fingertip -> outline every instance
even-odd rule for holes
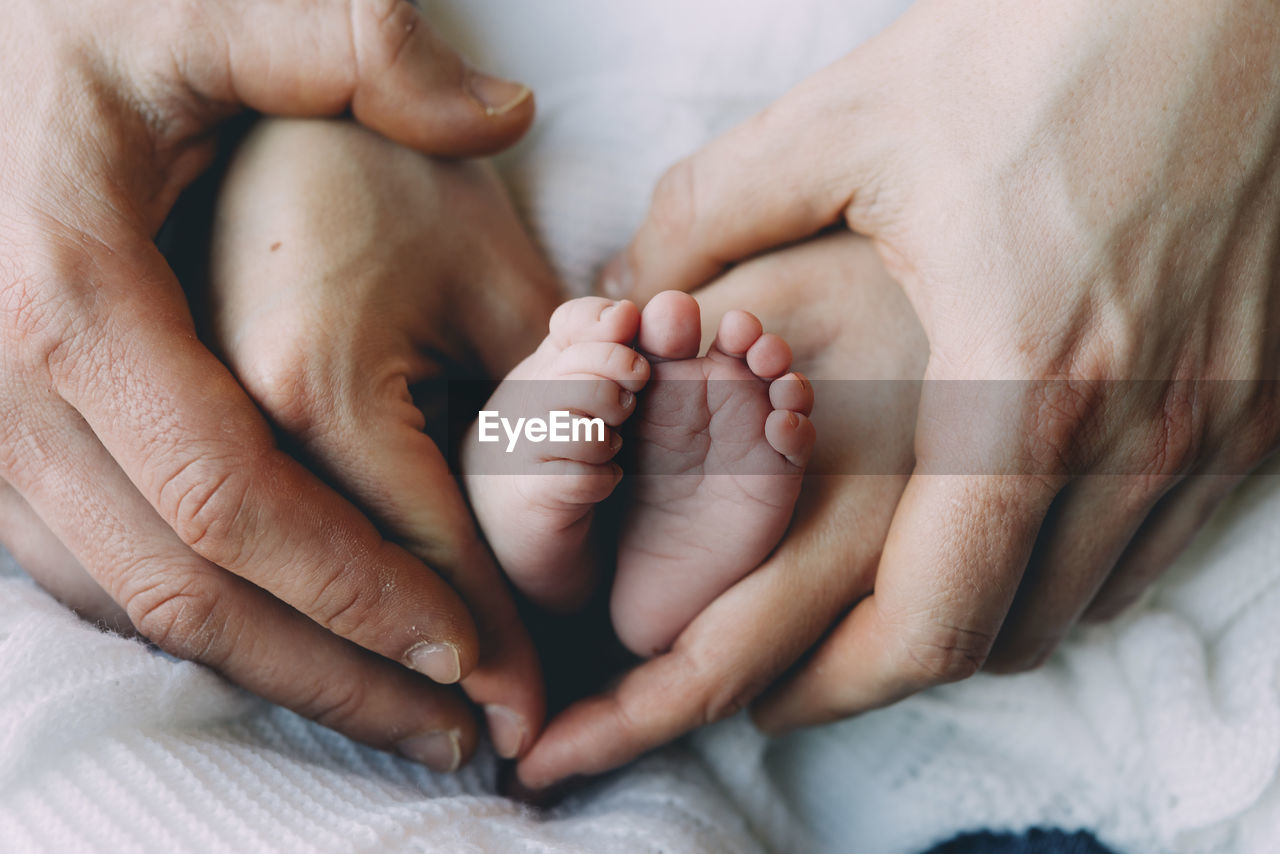
[[[461,650],[457,644],[449,641],[418,641],[406,653],[404,659],[406,665],[412,669],[439,684],[454,684],[463,678],[463,671]]]
[[[479,106],[486,118],[500,119],[516,111],[527,112],[532,119],[532,111],[524,108],[532,107],[533,95],[532,90],[526,85],[471,69],[467,74],[464,86],[466,90]]]

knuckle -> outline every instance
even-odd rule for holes
[[[678,642],[670,654],[678,657],[680,666],[690,674],[689,685],[704,686],[693,695],[693,708],[697,709],[697,722],[701,725],[707,725],[728,719],[746,707],[768,684],[767,673],[751,674],[746,667],[727,671],[703,650],[703,644]]]
[[[395,65],[415,36],[420,26],[424,24],[417,10],[409,0],[355,0],[352,11],[356,60],[357,67],[363,72],[385,70]]]
[[[1238,422],[1239,426],[1232,436],[1228,453],[1235,461],[1228,471],[1232,474],[1243,474],[1248,472],[1260,461],[1275,451],[1280,441],[1280,381],[1259,382],[1259,387],[1253,391],[1245,405],[1245,411]]]
[[[305,612],[312,618],[339,636],[349,637],[381,610],[381,587],[366,590],[372,585],[359,584],[352,563],[348,562],[336,568],[316,589]]]
[[[300,700],[293,708],[298,713],[328,728],[343,732],[352,730],[363,715],[368,705],[369,685],[363,677],[335,682],[323,682],[317,685],[311,695]]]
[[[992,635],[984,632],[953,625],[934,625],[913,632],[904,639],[898,663],[902,673],[913,683],[928,686],[963,681],[978,673],[989,658],[995,639]]]
[[[276,329],[278,337],[272,342],[245,339],[243,351],[237,355],[236,375],[245,390],[271,420],[283,430],[296,437],[306,436],[320,421],[322,396],[316,393],[313,372],[316,361],[310,357],[307,346],[299,346],[291,328]]]
[[[655,186],[652,197],[649,221],[663,240],[686,240],[697,219],[696,176],[696,160],[691,157],[677,162],[664,173]]]
[[[1103,404],[1104,390],[1101,383],[1087,380],[1063,379],[1032,382],[1028,390],[1022,421],[1029,461],[1037,471],[1050,475],[1066,474],[1077,468],[1089,452],[1088,432]]]
[[[68,350],[67,343],[75,334],[73,318],[87,313],[76,309],[80,299],[60,283],[76,280],[72,266],[75,262],[62,247],[52,246],[42,248],[39,253],[51,259],[34,267],[19,257],[12,243],[8,249],[0,254],[0,343],[0,355],[11,370],[31,371],[38,370],[51,374],[60,361],[59,354]],[[0,231],[0,241],[8,242],[5,234]]]
[[[726,719],[735,715],[749,704],[756,692],[750,691],[732,683],[727,683],[714,689],[702,700],[700,713],[702,725],[709,725]]]
[[[170,654],[186,659],[201,661],[217,667],[219,641],[225,639],[225,627],[221,623],[217,594],[201,577],[186,573],[167,574],[134,591],[125,591],[124,602],[126,614],[140,634]]]
[[[162,480],[158,493],[157,507],[172,528],[185,543],[208,560],[224,566],[237,566],[241,559],[242,537],[237,536],[243,529],[252,491],[252,472],[260,470],[260,466],[252,461],[210,458],[206,456],[187,461]]]
[[[1156,454],[1151,464],[1150,473],[1157,475],[1173,475],[1185,473],[1200,456],[1203,444],[1203,411],[1197,404],[1196,382],[1172,382],[1165,391],[1158,420],[1158,434],[1154,443]]]

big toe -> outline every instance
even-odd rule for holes
[[[550,335],[552,340],[563,349],[575,344],[597,342],[628,344],[635,339],[640,321],[640,313],[636,306],[628,300],[617,302],[597,297],[583,297],[565,302],[556,309],[550,321]]]
[[[699,306],[694,298],[685,293],[677,291],[666,291],[655,296],[646,306],[641,317],[638,345],[641,351],[659,359],[676,360],[697,358],[701,344],[701,323]]]

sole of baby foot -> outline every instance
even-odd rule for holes
[[[647,360],[632,348],[641,316],[635,304],[588,297],[569,301],[554,311],[546,340],[502,381],[469,433],[462,452],[464,479],[475,515],[500,565],[518,589],[541,607],[558,612],[574,611],[588,599],[596,583],[600,563],[591,536],[595,506],[611,494],[622,476],[614,458],[622,443],[616,429],[631,416],[651,371]]]
[[[722,317],[713,346],[700,358],[700,318],[698,304],[686,294],[668,291],[652,299],[641,316],[638,347],[653,365],[650,379],[632,423],[634,460],[611,600],[614,628],[622,642],[636,654],[648,656],[665,651],[688,623],[726,589],[757,567],[775,547],[788,527],[816,437],[810,421],[814,390],[804,377],[790,371],[791,351],[784,340],[763,330],[759,320],[747,312],[733,311]]]

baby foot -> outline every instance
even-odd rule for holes
[[[613,459],[622,442],[614,430],[630,416],[651,371],[647,360],[630,347],[641,321],[635,304],[588,297],[563,303],[552,315],[549,334],[536,351],[510,372],[490,399],[463,446],[464,479],[475,514],[498,561],[515,584],[536,603],[551,610],[568,611],[579,607],[591,593],[597,563],[590,539],[594,507],[612,493],[622,475]],[[600,419],[598,430],[582,422],[576,431],[561,421],[568,441],[558,441],[548,428],[558,412],[562,419]],[[529,430],[532,418],[543,421],[541,430]]]
[[[756,316],[738,310],[725,314],[707,356],[697,359],[701,338],[699,306],[690,295],[669,291],[654,298],[644,310],[640,324],[639,348],[652,362],[652,374],[635,420],[636,471],[619,549],[611,605],[613,623],[620,639],[634,652],[647,656],[666,650],[682,629],[723,591],[759,565],[780,540],[789,523],[816,435],[808,417],[813,403],[812,387],[800,374],[788,373],[792,355],[784,339],[764,332]]]

